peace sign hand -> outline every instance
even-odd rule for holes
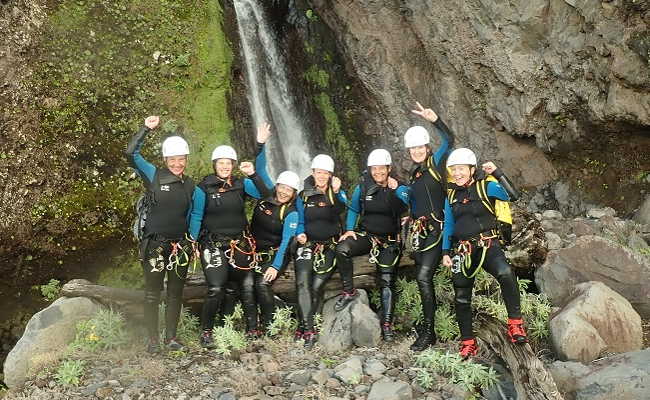
[[[438,119],[437,115],[432,109],[428,108],[425,109],[419,102],[416,102],[417,110],[411,110],[414,114],[418,115],[423,118],[433,123]]]

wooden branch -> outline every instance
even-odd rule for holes
[[[519,400],[564,400],[551,375],[542,362],[532,350],[529,344],[519,345],[511,343],[505,333],[505,325],[491,316],[482,314],[479,316],[480,326],[478,337],[493,351],[508,364],[508,367],[512,374]]]

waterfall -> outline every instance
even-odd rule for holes
[[[261,123],[267,121],[271,123],[273,135],[267,144],[269,163],[269,173],[273,176],[285,169],[289,169],[304,177],[310,173],[310,156],[307,141],[307,131],[301,118],[298,114],[294,98],[291,93],[284,58],[278,46],[277,39],[271,30],[262,6],[258,0],[234,0],[243,58],[246,66],[248,86],[247,98],[250,105],[254,123],[256,127]]]

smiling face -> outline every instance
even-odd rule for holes
[[[467,185],[470,181],[475,171],[475,167],[468,165],[454,165],[449,167],[451,174],[452,178],[453,178],[456,185],[461,186]]]
[[[291,187],[287,185],[283,184],[278,184],[277,183],[275,193],[276,191],[276,200],[280,203],[285,204],[283,203],[288,203],[293,197],[295,193],[295,190]]]
[[[384,187],[387,183],[390,170],[390,166],[369,166],[370,174],[373,179],[377,184]]]
[[[187,155],[181,155],[179,156],[175,156],[165,157],[164,160],[167,168],[175,175],[180,177],[183,173],[186,167],[187,161]]]
[[[424,145],[420,146],[411,147],[408,149],[411,158],[415,163],[419,163],[424,162],[428,154],[428,146]]]
[[[222,179],[226,179],[230,177],[233,169],[234,164],[233,160],[226,158],[222,158],[215,160],[214,165],[215,174]]]
[[[329,180],[332,175],[332,173],[326,170],[320,169],[313,169],[312,171],[312,175],[314,179],[316,187],[322,189],[326,188]]]

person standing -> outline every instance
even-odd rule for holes
[[[458,148],[450,154],[446,163],[454,182],[450,187],[448,197],[445,201],[445,233],[443,241],[443,266],[452,268],[452,281],[454,286],[456,314],[461,334],[460,356],[465,359],[477,354],[478,349],[472,327],[472,314],[471,301],[474,279],[480,268],[493,275],[499,284],[508,314],[508,337],[514,343],[522,344],[527,342],[527,336],[523,326],[520,304],[520,296],[517,280],[506,258],[500,243],[499,227],[495,212],[495,200],[505,201],[516,200],[517,194],[512,185],[500,169],[492,162],[483,163],[482,171],[477,171],[477,158],[472,150],[465,148]],[[488,179],[487,175],[492,175],[495,179]],[[450,256],[454,254],[454,262]]]
[[[444,167],[444,161],[454,142],[454,136],[445,124],[433,110],[423,107],[420,103],[416,103],[417,109],[412,112],[432,123],[441,140],[438,148],[434,153],[431,146],[429,132],[423,126],[412,126],[405,132],[404,143],[415,166],[410,173],[411,203],[410,230],[411,246],[414,252],[418,286],[422,303],[423,321],[418,332],[418,337],[411,347],[412,351],[422,351],[437,341],[434,326],[434,319],[437,306],[432,279],[441,259],[444,202],[446,195],[446,171]]]
[[[334,160],[329,156],[322,153],[313,158],[311,166],[313,174],[304,180],[304,188],[296,200],[296,207],[299,219],[296,235],[297,245],[294,264],[296,276],[296,287],[298,298],[298,315],[300,322],[295,338],[304,340],[304,345],[308,350],[313,347],[317,339],[317,334],[314,329],[314,315],[318,312],[324,293],[324,287],[336,268],[335,248],[337,241],[341,234],[341,225],[340,216],[346,207],[347,199],[346,193],[341,189],[341,182],[339,178],[333,175],[334,169]]]
[[[369,154],[367,162],[368,170],[363,173],[359,184],[354,188],[348,210],[346,222],[346,231],[340,238],[336,249],[337,263],[343,282],[343,292],[334,306],[335,311],[340,311],[346,307],[358,293],[353,285],[353,268],[352,257],[370,253],[370,262],[376,266],[376,281],[380,291],[381,309],[381,326],[382,336],[385,341],[394,341],[393,326],[393,313],[396,297],[396,267],[401,256],[401,243],[399,238],[401,217],[408,210],[409,198],[409,189],[390,176],[392,160],[390,153],[384,149],[376,149]]]
[[[172,136],[165,139],[162,145],[162,154],[165,167],[159,168],[144,159],[140,152],[147,134],[159,126],[160,119],[157,115],[145,118],[144,125],[131,140],[126,149],[127,158],[147,187],[146,205],[147,209],[146,221],[139,251],[145,282],[144,316],[147,332],[149,337],[147,347],[148,353],[157,353],[160,349],[158,330],[158,306],[165,276],[167,276],[167,284],[165,316],[165,346],[171,350],[181,350],[185,346],[175,337],[182,304],[182,293],[190,260],[194,255],[203,212],[204,201],[191,178],[185,175],[189,151],[188,143],[179,136]]]

